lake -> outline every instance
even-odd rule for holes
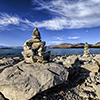
[[[84,51],[84,49],[47,49],[47,51],[51,51],[51,55],[73,55],[74,54],[79,55],[83,55]],[[18,57],[16,56],[22,57],[21,52],[24,50],[22,49],[0,49],[0,57]],[[100,54],[100,48],[96,49],[92,49],[94,48],[90,49],[90,53],[93,54]]]

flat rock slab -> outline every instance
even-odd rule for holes
[[[100,67],[96,64],[86,64],[84,65],[83,65],[80,67],[88,70],[91,72],[98,72],[99,68]]]
[[[48,89],[62,83],[62,82],[67,81],[68,75],[69,74],[67,70],[62,65],[51,62],[50,63],[40,64],[41,63],[27,64],[23,62],[25,61],[22,61],[15,65],[3,68],[5,69],[1,71],[0,76],[0,91],[4,96],[10,100],[27,100],[31,98],[36,95],[36,94]]]

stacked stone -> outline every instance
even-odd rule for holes
[[[84,56],[89,56],[90,52],[89,51],[88,43],[86,42],[85,41],[84,52]]]
[[[33,36],[31,37],[34,39],[30,39],[25,42],[23,46],[24,51],[22,52],[22,56],[23,55],[26,62],[27,63],[42,62],[40,63],[48,62],[50,57],[50,51],[46,52],[46,48],[45,45],[46,44],[44,40],[42,43],[40,33],[36,27],[33,32]]]

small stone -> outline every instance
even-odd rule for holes
[[[92,92],[90,91],[96,91],[91,87],[84,87],[83,90],[88,91]]]
[[[60,94],[64,94],[64,91],[60,91],[59,95]]]
[[[97,84],[92,84],[93,87],[96,91],[96,93],[99,99],[100,99],[100,84],[96,85]]]
[[[43,96],[43,99],[47,99],[47,97],[45,96]]]
[[[0,100],[5,100],[4,96],[0,93]]]
[[[84,98],[88,98],[90,96],[85,92],[79,92],[79,96]]]

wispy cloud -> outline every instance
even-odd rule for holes
[[[23,19],[17,16],[12,15],[14,16],[12,16],[4,13],[5,14],[0,13],[0,30],[13,30],[11,29],[16,28],[24,31],[29,29],[35,26],[31,26],[34,24],[32,22],[26,19]]]
[[[48,20],[40,22],[35,21],[35,22],[30,21],[27,19],[23,19],[18,16],[13,15],[13,16],[6,14],[2,14],[1,12],[0,17],[0,26],[1,30],[6,30],[4,29],[8,30],[8,26],[9,28],[11,26],[10,30],[11,29],[14,27],[21,30],[25,31],[26,30],[33,29],[31,28],[36,27],[40,28],[43,27],[41,28],[46,27],[47,29],[54,30],[61,30],[63,28],[62,23],[64,26],[65,20],[64,19],[60,20],[58,19],[60,18],[56,18],[52,20]],[[59,23],[56,23],[57,22]]]
[[[79,37],[68,37],[68,39],[77,39],[81,37]]]
[[[58,41],[56,40],[60,41],[65,40],[65,37],[63,36],[59,37],[57,36],[53,36],[52,39]]]
[[[63,41],[49,41],[48,45],[50,43],[51,44],[55,44],[53,45],[57,44],[56,45],[63,43]]]
[[[47,20],[40,22],[35,22],[34,25],[36,25],[38,27],[44,27],[48,29],[55,30],[67,29],[78,28],[86,28],[100,26],[100,10],[99,12],[100,6],[100,0],[55,0],[57,1],[53,0],[49,1],[43,0],[33,0],[33,2],[34,2],[38,5],[37,10],[41,10],[45,9],[51,12],[51,13],[53,16],[54,14],[53,19]]]
[[[49,11],[47,12],[52,14],[52,18],[51,19],[38,21],[33,22],[27,19],[23,19],[17,16],[13,16],[6,14],[0,14],[0,29],[2,29],[2,30],[6,28],[7,29],[6,27],[10,27],[10,26],[23,30],[28,30],[33,28],[34,27],[41,28],[45,28],[51,30],[60,30],[65,29],[82,28],[88,28],[93,27],[100,26],[100,10],[99,12],[100,6],[100,0],[33,0],[33,3],[37,5],[36,10],[42,10],[47,9],[45,10]],[[8,28],[10,29],[12,28]]]
[[[18,25],[20,20],[18,17],[16,17],[12,16],[12,17],[6,14],[1,14],[0,17],[0,26],[3,26],[1,25],[5,26],[10,25],[8,24]]]

